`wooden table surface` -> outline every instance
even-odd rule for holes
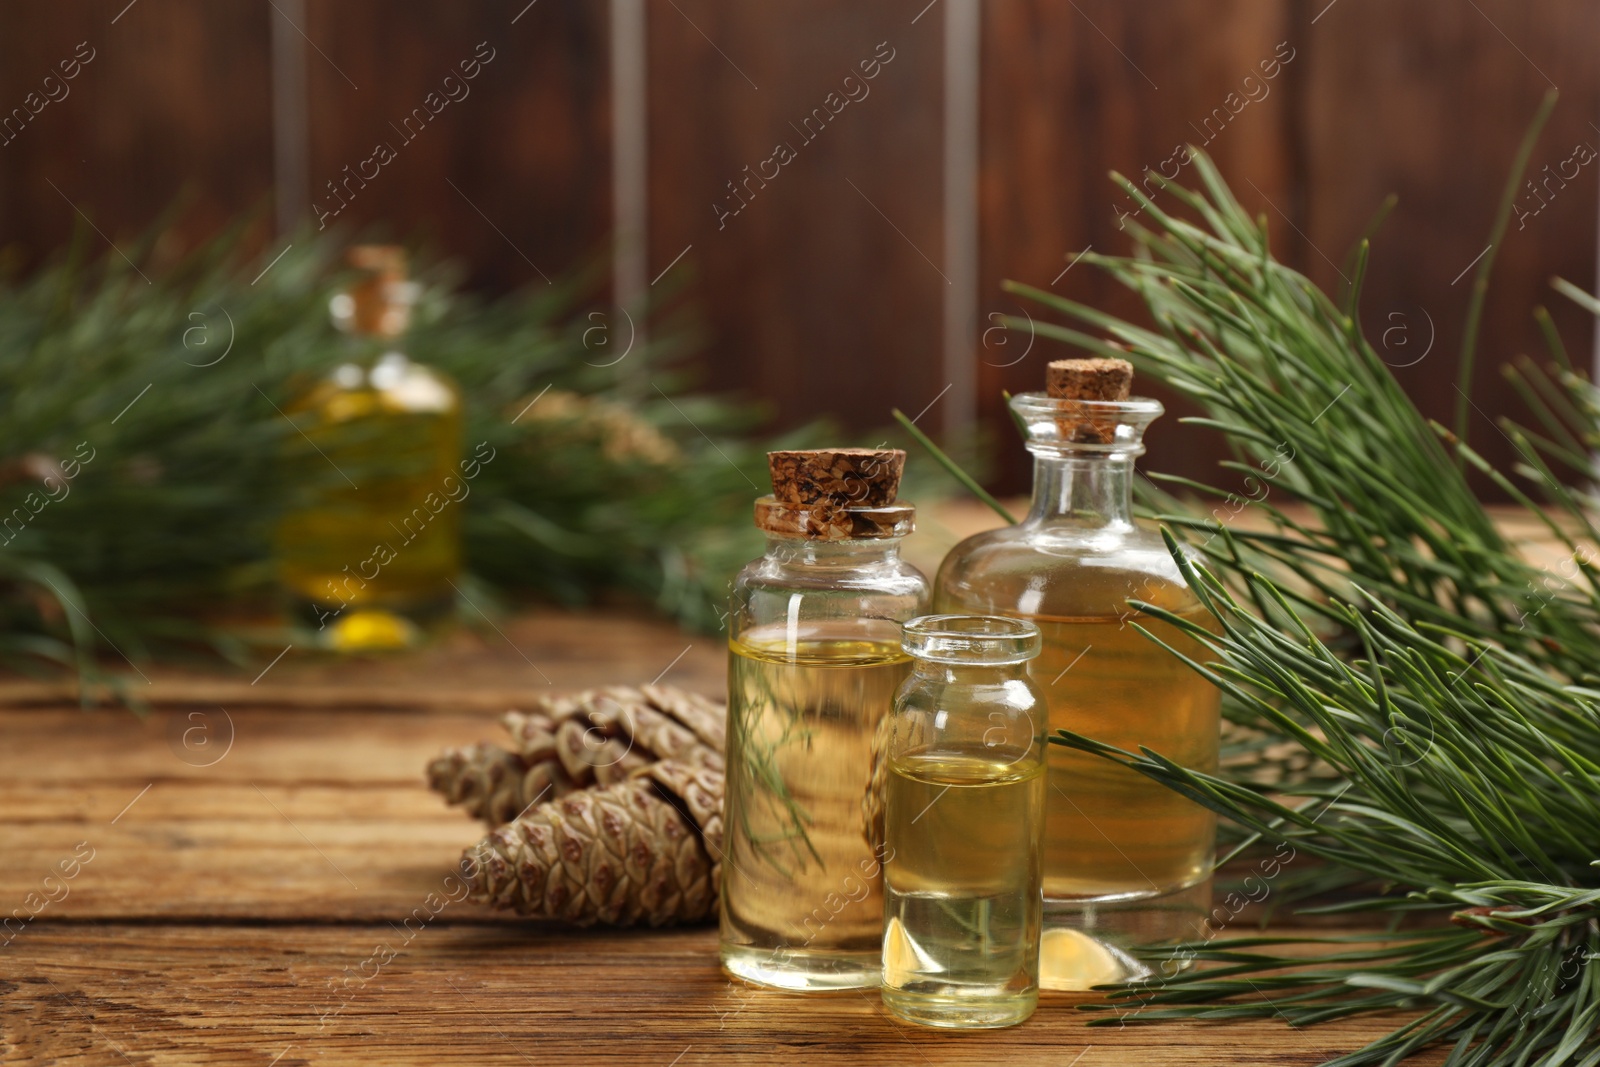
[[[805,999],[731,984],[717,969],[714,929],[581,931],[507,918],[449,896],[448,874],[480,828],[427,792],[423,764],[440,749],[497,735],[496,713],[549,689],[662,680],[713,694],[721,690],[724,653],[718,641],[622,613],[524,614],[481,636],[467,632],[409,658],[332,664],[292,648],[259,679],[151,670],[133,686],[152,706],[142,721],[124,708],[77,709],[63,684],[0,683],[0,916],[38,911],[0,950],[0,1063],[29,1064],[383,1064],[692,1065],[713,1063],[1071,1065],[1316,1064],[1384,1032],[1384,1022],[1349,1021],[1301,1032],[1272,1022],[1086,1028],[1079,997],[1047,996],[1029,1024],[1007,1031],[952,1034],[915,1029],[886,1017],[874,993]]]

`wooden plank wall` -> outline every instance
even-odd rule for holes
[[[0,248],[7,265],[38,263],[90,219],[104,241],[130,242],[183,194],[179,243],[196,240],[247,210],[261,210],[260,240],[272,240],[274,19],[292,18],[305,69],[306,200],[312,212],[337,205],[329,191],[386,142],[396,157],[349,196],[336,221],[420,235],[467,262],[474,283],[499,290],[603,263],[615,219],[612,160],[618,108],[642,106],[646,129],[644,277],[696,314],[703,383],[764,399],[785,425],[823,414],[858,436],[887,423],[890,406],[918,411],[946,386],[944,304],[956,269],[945,246],[946,13],[957,0],[817,0],[766,6],[727,0],[645,0],[645,99],[615,100],[610,55],[613,5],[603,0],[292,0],[72,0],[46,5],[0,0],[0,115],[11,113],[86,41],[94,56],[55,100],[0,142]],[[1600,10],[1582,0],[1439,0],[1398,6],[1378,0],[980,0],[977,319],[964,327],[978,371],[971,403],[1000,449],[998,486],[1020,489],[1027,471],[997,395],[1037,385],[1048,346],[1021,354],[989,317],[1017,310],[998,283],[1016,277],[1131,315],[1137,309],[1085,267],[1060,273],[1081,249],[1120,250],[1116,195],[1104,174],[1159,166],[1182,140],[1205,140],[1246,205],[1269,215],[1280,254],[1324,286],[1337,286],[1345,254],[1387,191],[1402,198],[1375,245],[1363,318],[1427,414],[1447,419],[1455,403],[1454,367],[1470,277],[1458,277],[1481,249],[1507,165],[1542,92],[1555,84],[1564,98],[1532,161],[1559,167],[1580,143],[1600,148],[1600,69],[1588,60],[1600,40]],[[1527,312],[1554,273],[1593,286],[1598,165],[1584,165],[1577,177],[1550,185],[1503,244],[1483,339],[1474,441],[1503,462],[1510,449],[1487,420],[1518,409],[1493,367],[1537,342]],[[1211,474],[1215,444],[1169,419],[1154,432],[1149,464],[1195,476]],[[396,129],[483,41],[495,57],[419,135]],[[1588,352],[1591,323],[1559,300],[1550,303],[1579,357]],[[1212,118],[1233,92],[1252,101],[1224,124]]]

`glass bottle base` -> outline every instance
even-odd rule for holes
[[[314,646],[332,652],[377,652],[415,648],[437,634],[454,613],[455,601],[452,590],[449,595],[409,599],[403,602],[333,607],[297,597],[291,599],[289,607],[291,618],[298,624],[314,632]]]
[[[915,1024],[937,1028],[974,1029],[1002,1028],[1020,1024],[1032,1015],[1037,1005],[1038,995],[1037,990],[1024,994],[1013,993],[1001,995],[977,993],[967,995],[951,994],[924,994],[884,988],[881,995],[886,1009],[896,1017]]]
[[[826,992],[874,989],[880,985],[882,973],[881,952],[833,952],[805,949],[768,949],[723,943],[720,950],[722,968],[729,976],[751,984],[792,992]]]
[[[1040,961],[1040,988],[1052,991],[1083,992],[1102,985],[1126,984],[1167,977],[1187,968],[1188,960],[1175,952],[1168,960],[1140,960],[1135,952],[1141,948],[1195,939],[1202,935],[1211,900],[1211,879],[1207,880],[1161,894],[1133,898],[1045,900]]]

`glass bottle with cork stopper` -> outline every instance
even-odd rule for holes
[[[301,432],[287,439],[287,461],[296,472],[297,497],[279,521],[275,541],[279,578],[297,617],[315,628],[323,646],[340,650],[399,648],[417,643],[431,624],[448,614],[455,601],[453,582],[460,570],[461,456],[462,413],[459,391],[443,374],[410,360],[401,349],[417,287],[407,280],[404,250],[393,245],[357,245],[348,250],[347,261],[359,274],[352,285],[329,301],[334,322],[346,336],[345,358],[284,408]]]
[[[1131,751],[1146,747],[1182,764],[1208,772],[1216,767],[1220,724],[1218,691],[1179,659],[1134,627],[1140,626],[1179,651],[1202,661],[1207,657],[1199,642],[1129,603],[1147,603],[1205,626],[1211,619],[1190,591],[1158,532],[1134,523],[1131,488],[1145,428],[1164,411],[1156,400],[1131,397],[1132,366],[1121,359],[1080,359],[1050,363],[1046,392],[1018,394],[1010,401],[1036,462],[1032,506],[1024,522],[970,537],[948,553],[936,579],[935,610],[1008,615],[1031,620],[1042,632],[1043,650],[1030,669],[1047,696],[1051,729],[1064,728]],[[1041,976],[1043,988],[1074,990],[1146,977],[1151,972],[1132,952],[1139,947],[1198,935],[1209,903],[1216,821],[1210,812],[1172,790],[1104,759],[1053,745],[1049,749],[1043,890],[1045,905]]]
[[[904,627],[903,648],[914,660],[913,672],[898,693],[886,748],[884,982],[881,996],[887,1009],[900,1018],[930,1027],[990,1028],[1020,1024],[1035,1010],[1039,991],[1046,703],[1026,667],[1042,648],[1039,629],[1028,620],[982,615],[931,615],[913,620]]]
[[[896,497],[906,455],[898,450],[836,449],[769,453],[773,493],[755,503],[755,523],[767,536],[767,551],[739,574],[731,596],[727,771],[720,955],[728,974],[755,983],[799,992],[875,988],[880,982],[883,911],[881,855],[868,828],[882,810],[873,783],[873,743],[911,664],[901,645],[901,625],[927,609],[928,587],[923,575],[899,557],[900,540],[912,531],[914,508]]]

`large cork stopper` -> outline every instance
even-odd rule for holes
[[[1047,365],[1047,392],[1050,397],[1066,401],[1118,402],[1129,400],[1133,373],[1132,364],[1126,360],[1096,357],[1053,361]],[[1062,434],[1070,441],[1109,443],[1114,439],[1116,420],[1096,416],[1087,409],[1064,403],[1063,417],[1057,420]]]
[[[909,532],[913,508],[895,500],[906,457],[902,450],[844,449],[776,451],[767,454],[774,494],[756,503],[756,526],[770,533],[821,540],[836,540],[893,537]]]
[[[406,272],[406,255],[402,245],[360,244],[351,247],[346,254],[346,261],[352,267],[364,272],[364,276],[349,289],[347,294],[351,300],[349,326],[354,333],[382,336],[396,336],[404,332],[409,322],[410,308],[405,292]]]
[[[768,459],[774,496],[781,502],[792,505],[831,504],[838,506],[877,506],[891,503],[896,498],[906,456],[903,450],[846,449],[836,449],[768,452]]]

